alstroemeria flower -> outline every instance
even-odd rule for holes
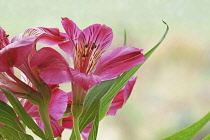
[[[67,93],[59,89],[54,89],[52,92],[51,101],[50,99],[49,108],[50,122],[54,135],[54,137],[60,137],[64,129],[64,127],[63,127],[58,124],[58,120],[60,120],[64,114],[66,110],[68,101],[68,98]],[[32,118],[36,120],[38,125],[39,125],[42,130],[44,130],[44,126],[39,114],[38,110],[38,106],[32,104],[27,100],[22,100],[22,102],[26,111]]]
[[[41,42],[49,45],[53,45],[58,44],[64,41],[65,41],[65,37],[60,35],[59,29],[55,28],[50,28],[38,27],[36,28],[30,28],[28,29],[23,33],[14,37],[11,42],[8,38],[8,36],[2,28],[0,28],[0,87],[2,87],[6,88],[11,91],[19,97],[21,97],[29,99],[26,94],[30,94],[35,93],[37,97],[38,96],[43,93],[39,92],[35,89],[41,85],[44,87],[43,85],[45,84],[41,78],[40,77],[37,68],[32,68],[29,63],[31,59],[36,51],[36,44],[37,42]],[[36,88],[35,87],[34,89],[20,80],[20,79],[15,76],[13,71],[13,67],[15,67],[25,74],[25,75]],[[46,88],[45,93],[50,96],[50,90],[47,94],[48,88],[46,84]],[[40,101],[36,101],[34,102],[38,102]]]
[[[36,40],[34,42],[34,46],[30,53],[30,58],[29,56],[26,60],[26,62],[23,66],[19,67],[18,68],[33,82],[37,80],[39,81],[39,75],[37,73],[37,69],[33,68],[31,68],[29,63],[27,63],[31,61],[31,59],[36,52],[36,43],[39,42],[49,45],[53,45],[61,43],[64,41],[65,41],[65,37],[61,35],[60,34],[59,29],[55,28],[35,27],[37,28],[29,28],[26,30],[21,34],[12,39],[12,41],[22,40],[23,39],[27,38],[31,36],[35,36],[36,38]],[[35,80],[32,78],[33,76],[36,77],[36,80]],[[32,75],[27,71],[31,71]],[[28,66],[25,66],[26,65]]]
[[[137,77],[134,77],[130,79],[128,83],[124,86],[114,98],[109,109],[107,113],[107,115],[116,115],[116,113],[119,109],[123,107],[124,103],[125,104],[129,97],[131,93]],[[66,118],[63,118],[63,127],[70,129],[74,128],[73,127],[73,117],[72,115]],[[91,129],[92,127],[92,123],[90,123],[81,133],[83,137],[84,140],[87,140]],[[71,102],[72,98],[71,100],[71,95],[68,96],[70,97],[69,99]],[[71,103],[70,101],[69,103]]]
[[[72,60],[74,65],[74,69],[69,67],[68,61],[65,60],[65,58],[52,48],[43,48],[36,53],[32,59],[31,64],[33,66],[37,66],[40,70],[40,76],[49,84],[58,84],[66,82],[73,82],[81,87],[85,90],[90,89],[93,85],[98,84],[103,81],[115,78],[119,75],[133,67],[144,62],[145,60],[144,56],[141,49],[136,48],[127,46],[120,47],[112,50],[106,53],[104,53],[110,45],[112,41],[113,36],[112,29],[104,25],[99,24],[95,24],[90,26],[83,30],[81,30],[77,27],[75,23],[67,18],[62,18],[62,23],[64,28],[66,32],[67,40],[65,43],[59,45],[62,50],[65,51]],[[47,58],[49,59],[42,59]]]
[[[17,40],[11,43],[9,39],[8,40],[8,36],[4,30],[0,27],[0,87],[6,88],[14,93],[22,96],[23,95],[34,92],[33,91],[33,89],[32,89],[28,86],[19,80],[14,74],[13,67],[18,67],[22,65],[29,55],[32,49],[34,42],[36,38],[35,36],[31,36],[21,40]]]

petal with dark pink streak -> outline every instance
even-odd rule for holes
[[[96,68],[94,72],[94,74],[99,76],[102,80],[103,81],[115,78],[121,74],[135,66],[144,62],[145,60],[145,58],[143,54],[142,55],[142,50],[137,48],[125,46],[117,48],[116,48],[104,54],[100,59]]]
[[[37,38],[36,42],[37,41],[38,41],[45,44],[52,45],[59,44],[65,41],[66,39],[65,37],[61,35],[58,28],[49,28],[41,27],[37,27],[35,28],[29,28],[22,34],[22,38],[24,38],[30,36],[36,36]]]

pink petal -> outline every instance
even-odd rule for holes
[[[112,41],[113,36],[112,29],[104,25],[97,24],[93,24],[95,25],[92,25],[83,30],[83,31],[79,36],[78,40],[78,44],[77,47],[76,45],[73,53],[74,61],[74,68],[79,71],[85,73],[92,73],[92,72],[95,68],[96,65],[102,54],[110,45]]]
[[[59,47],[69,56],[72,61],[73,59],[72,53],[74,46],[72,43],[73,42],[68,41],[60,44],[59,43]]]
[[[71,69],[71,72],[73,76],[73,82],[77,85],[81,87],[85,90],[86,90],[90,89],[93,85],[97,84],[99,85],[101,81],[99,77],[95,75],[83,73],[81,73],[73,69]]]
[[[71,105],[73,100],[73,96],[72,91],[67,93],[68,99],[68,105]]]
[[[73,49],[75,46],[77,42],[78,37],[81,32],[81,31],[73,21],[68,19],[69,18],[64,17],[66,18],[62,18],[61,24],[62,22],[63,28],[64,28],[66,32],[68,37],[67,36],[68,41],[62,44],[59,44],[59,47],[70,56],[71,60],[72,59],[72,55]]]
[[[8,102],[8,101],[3,92],[0,90],[0,101],[2,101],[6,103]]]
[[[107,115],[115,115],[117,111],[118,110],[123,107],[123,106],[126,102],[130,95],[134,85],[136,81],[137,77],[134,77],[129,80],[129,81],[120,91],[115,97],[113,100],[111,105],[107,113]]]
[[[8,36],[4,30],[0,27],[0,50],[9,44],[10,42],[8,38]]]
[[[4,124],[0,123],[0,127],[6,125]]]
[[[60,120],[64,114],[66,110],[68,101],[68,97],[67,93],[59,89],[56,89],[52,91],[52,94],[51,99],[49,105],[49,114],[56,120]]]
[[[100,77],[102,80],[103,81],[115,78],[116,77],[128,70],[135,66],[144,62],[145,60],[144,55],[140,52],[142,52],[142,50],[137,48],[125,46],[123,47],[116,48],[104,54],[100,59],[96,68],[94,72],[94,74],[100,76]]]
[[[0,51],[0,70],[1,72],[5,72],[7,70],[11,67],[15,66],[17,67],[21,65],[27,58],[31,50],[35,40],[35,37],[33,36],[29,37],[28,37],[19,41],[17,41],[8,45],[2,49]]]
[[[68,18],[65,17],[64,19],[63,17],[61,22],[66,32],[69,37],[69,39],[72,43],[76,42],[74,41],[77,40],[77,38],[81,32],[81,31],[73,21],[68,19]]]
[[[37,52],[33,57],[31,61],[31,66],[34,67],[34,66],[38,67],[39,70],[40,68],[40,76],[46,83],[51,84],[58,84],[66,82],[72,81],[72,76],[69,69],[68,63],[62,55],[52,48],[46,47],[38,51]]]
[[[63,118],[62,123],[62,125],[64,128],[73,129],[73,116],[72,115],[66,118]],[[92,127],[93,123],[92,123],[88,125],[81,133],[84,140],[87,140]]]
[[[60,137],[64,129],[64,127],[59,125],[56,120],[55,120],[51,118],[50,117],[50,122],[53,132],[55,138],[58,137]],[[44,125],[41,119],[40,118],[36,118],[36,121],[39,127],[44,131]]]
[[[25,31],[22,35],[22,39],[23,38],[30,36],[37,36],[37,41],[38,41],[45,44],[52,45],[58,44],[63,42],[64,40],[65,42],[65,37],[60,35],[59,29],[55,28],[49,28],[41,27],[38,27],[34,28],[30,28]]]
[[[72,129],[73,127],[73,117],[71,114],[69,117],[65,118],[62,119],[62,126],[65,128]]]
[[[64,127],[58,124],[56,120],[52,120],[52,118],[50,121],[51,125],[54,135],[55,139],[57,137],[61,137],[61,135],[64,129]]]
[[[89,124],[81,133],[81,134],[84,140],[88,140],[88,137],[92,127],[93,123]]]
[[[27,93],[27,91],[25,91],[24,87],[23,87],[19,84],[15,82],[10,79],[9,78],[5,73],[1,73],[0,71],[0,87],[6,88],[14,93],[17,93],[15,92],[20,93]]]
[[[38,106],[32,104],[32,103],[25,99],[24,103],[21,104],[25,104],[23,106],[26,111],[31,117],[35,118],[39,118],[40,117],[39,114],[38,110]]]
[[[85,43],[86,44],[90,45],[87,47],[94,49],[94,47],[97,51],[98,49],[104,51],[109,47],[112,41],[113,37],[113,33],[111,28],[104,25],[99,24],[96,24],[92,25],[83,30],[83,31],[80,35],[78,41],[79,39],[79,44],[80,42],[83,46],[84,47]],[[97,46],[93,46],[93,42],[95,45]]]

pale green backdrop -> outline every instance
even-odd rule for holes
[[[167,136],[181,129],[198,120],[209,111],[210,101],[210,10],[210,0],[90,0],[86,1],[78,0],[48,0],[0,0],[0,24],[7,32],[11,37],[24,31],[26,28],[42,26],[47,27],[58,27],[63,31],[62,27],[60,23],[61,17],[67,17],[73,20],[82,29],[92,24],[97,23],[105,24],[113,28],[114,38],[111,48],[122,46],[123,42],[123,30],[127,30],[128,45],[144,49],[146,53],[158,41],[164,32],[166,27],[162,22],[162,20],[166,21],[170,27],[169,33],[165,40],[154,54],[137,73],[138,79],[133,92],[125,107],[119,111],[115,117],[107,117],[100,125],[98,140],[158,140]],[[194,140],[200,140],[210,132],[210,125],[208,124]],[[64,140],[68,139],[68,135],[69,131],[64,131]],[[64,87],[68,90],[68,83]]]

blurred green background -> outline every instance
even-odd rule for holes
[[[92,24],[97,23],[105,24],[113,29],[114,35],[114,39],[111,48],[122,46],[123,42],[123,30],[127,29],[127,44],[130,46],[141,48],[146,52],[150,49],[157,43],[164,32],[166,27],[162,22],[162,20],[166,21],[170,27],[169,33],[164,41],[156,51],[137,73],[138,79],[131,96],[124,108],[119,111],[115,117],[106,117],[100,124],[98,140],[158,140],[167,136],[181,129],[198,120],[202,117],[209,111],[210,99],[210,54],[210,0],[149,0],[145,1],[141,0],[90,0],[86,1],[80,0],[52,0],[48,1],[44,0],[0,0],[0,24],[7,32],[11,37],[24,31],[26,28],[42,26],[47,27],[57,27],[64,31],[60,23],[61,17],[67,17],[71,19],[82,29]],[[208,124],[196,137],[194,140],[200,140],[210,132],[210,125]],[[65,131],[63,134],[66,140],[70,131]]]

